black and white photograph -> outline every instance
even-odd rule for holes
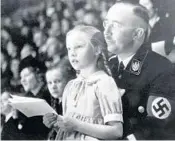
[[[175,140],[175,0],[1,0],[1,81],[0,108],[1,119],[0,134],[0,140],[44,140],[48,141],[61,140],[124,140],[128,141],[147,140]]]

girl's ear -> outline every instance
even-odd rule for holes
[[[94,40],[91,40],[91,44],[93,45],[94,52],[96,56],[99,56],[101,53],[101,48],[99,44],[100,43],[96,43],[98,42]]]
[[[95,55],[98,56],[101,54],[101,49],[99,45],[95,47],[94,46]]]
[[[133,36],[133,40],[139,40],[142,36],[143,38],[144,33],[144,29],[142,28],[137,28],[134,33]]]

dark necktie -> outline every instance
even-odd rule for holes
[[[119,65],[118,71],[119,73],[119,75],[123,73],[124,67],[125,69],[123,62],[121,61]]]

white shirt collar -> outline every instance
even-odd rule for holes
[[[61,97],[57,99],[59,99],[59,105],[62,101],[62,98]]]
[[[128,64],[135,54],[132,55],[123,60],[118,56],[118,59],[119,63],[122,61],[125,68],[126,68]]]
[[[13,116],[13,112],[11,112],[7,114],[5,118],[5,122],[6,122]]]

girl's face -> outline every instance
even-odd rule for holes
[[[58,68],[58,70],[56,69],[52,70],[51,70],[46,73],[46,78],[47,84],[49,91],[52,96],[52,97],[57,98],[62,97],[63,91],[67,81],[66,80],[63,76],[61,72],[60,72]]]
[[[96,63],[97,59],[97,55],[96,57],[94,49],[93,47],[89,40],[87,35],[85,33],[81,32],[74,32],[73,30],[73,33],[69,33],[71,34],[67,36],[66,41],[66,45],[67,47],[69,60],[72,66],[75,70],[79,70],[84,69],[95,63]]]

